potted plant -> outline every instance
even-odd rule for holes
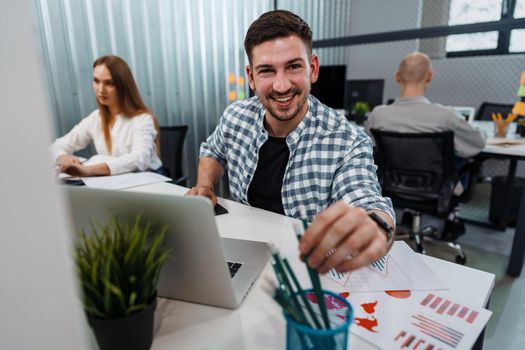
[[[156,287],[161,269],[169,254],[169,250],[165,247],[165,235],[167,226],[156,225],[151,222],[142,223],[138,214],[135,218],[118,220],[115,216],[106,224],[97,226],[93,225],[90,234],[81,231],[75,243],[74,254],[83,302],[88,321],[93,330],[100,349],[134,349],[141,350],[150,348],[153,336],[153,318],[156,306]]]
[[[365,120],[365,118],[367,114],[370,110],[368,103],[361,101],[357,101],[354,105],[352,109],[352,113],[354,117],[354,121],[358,124],[362,124]]]

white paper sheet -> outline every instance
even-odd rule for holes
[[[154,183],[171,181],[171,179],[165,176],[151,172],[139,172],[137,173],[129,173],[109,176],[91,177],[83,177],[81,178],[87,187],[106,189],[121,189],[140,186]]]
[[[470,349],[474,343],[491,316],[492,312],[482,308],[471,306],[467,303],[458,300],[449,292],[428,292],[401,291],[397,292],[350,293],[347,299],[354,309],[354,323],[351,327],[351,332],[384,349]]]
[[[333,270],[325,275],[321,276],[321,281],[323,288],[334,292],[363,292],[393,290],[447,290],[448,287],[405,242],[399,241],[395,241],[390,251],[387,255],[376,262],[353,272],[340,274]],[[283,252],[288,258],[300,282],[307,286],[310,286],[310,282],[307,272],[305,264],[297,258],[297,247],[293,246],[294,251]]]

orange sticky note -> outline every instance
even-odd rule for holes
[[[512,111],[513,113],[518,115],[525,116],[525,102],[521,102],[521,101],[515,104],[513,109]]]
[[[235,75],[233,73],[229,73],[228,77],[228,81],[230,84],[234,84],[235,82]]]
[[[245,81],[243,77],[241,76],[239,76],[237,80],[238,87],[239,86],[243,86]]]
[[[236,91],[229,91],[229,101],[235,101],[237,96],[236,93]]]

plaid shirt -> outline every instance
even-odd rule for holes
[[[287,136],[286,142],[290,151],[290,157],[284,175],[281,193],[283,207],[287,216],[299,218],[299,205],[304,206],[310,219],[333,203],[341,200],[351,205],[369,210],[374,209],[383,211],[395,218],[390,199],[382,197],[376,174],[376,167],[373,160],[371,140],[363,131],[347,122],[345,118],[310,95],[308,102],[308,111],[296,129]],[[234,102],[226,108],[217,127],[207,140],[201,144],[200,156],[212,158],[220,162],[227,172],[229,179],[230,192],[233,199],[248,205],[248,189],[257,167],[259,150],[269,137],[263,124],[265,110],[256,96],[247,100]]]

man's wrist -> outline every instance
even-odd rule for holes
[[[214,186],[207,185],[201,184],[196,184],[195,187],[198,188],[205,188],[211,190],[213,193],[214,189]]]
[[[370,211],[372,212],[368,212],[369,217],[374,221],[385,235],[385,236],[387,240],[387,244],[389,245],[393,242],[394,236],[394,228],[385,220],[380,216],[374,212]]]

